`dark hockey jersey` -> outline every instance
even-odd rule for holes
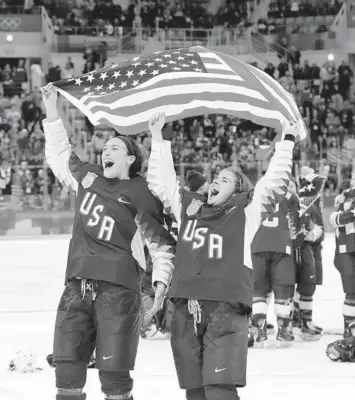
[[[145,180],[139,177],[128,180],[108,179],[103,176],[102,166],[83,162],[72,152],[62,120],[58,120],[51,123],[43,122],[46,139],[46,156],[48,164],[59,181],[76,192],[76,210],[74,220],[72,237],[70,242],[66,274],[66,280],[77,277],[107,281],[122,285],[140,294],[140,267],[146,269],[146,264],[144,250],[146,244],[153,261],[153,282],[161,281],[169,286],[173,269],[173,261],[175,249],[175,241],[164,227],[162,203],[152,195]]]
[[[161,199],[166,209],[173,213],[178,224],[179,235],[175,263],[175,269],[169,293],[170,298],[179,298],[233,302],[239,302],[251,309],[253,294],[253,278],[250,245],[262,219],[267,217],[286,190],[292,167],[292,153],[294,142],[286,140],[276,144],[276,150],[266,174],[256,185],[254,191],[236,194],[223,207],[217,208],[208,206],[203,197],[195,193],[187,192],[182,189],[176,177],[171,151],[171,142],[152,142],[152,151],[149,161],[147,177],[150,189]]]
[[[336,254],[349,253],[355,252],[355,188],[344,190],[335,200],[335,211],[330,216],[330,223],[335,228],[336,238]]]
[[[288,192],[285,197],[278,203],[277,203],[274,211],[267,219],[263,220],[251,244],[251,254],[270,251],[292,255],[292,235],[296,235],[299,229],[298,218],[298,202],[294,200],[296,196]]]

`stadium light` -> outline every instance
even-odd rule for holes
[[[13,35],[11,34],[7,34],[6,38],[7,42],[10,42],[10,44],[13,40]]]
[[[328,61],[334,61],[334,53],[333,55],[332,53],[328,55]]]

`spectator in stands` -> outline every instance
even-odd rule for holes
[[[61,70],[59,66],[52,66],[54,65],[50,62],[48,65],[48,72],[46,75],[46,81],[47,83],[54,82],[61,79]]]
[[[337,71],[338,73],[338,89],[340,94],[344,100],[345,100],[349,99],[349,95],[350,89],[353,79],[353,72],[349,65],[348,65],[346,61],[342,61],[342,63],[339,67]]]
[[[275,68],[274,66],[270,61],[265,68],[264,71],[265,72],[270,76],[273,78],[275,78]]]

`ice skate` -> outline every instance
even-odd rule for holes
[[[290,347],[292,344],[293,339],[293,335],[291,334],[290,333],[289,327],[290,323],[289,319],[279,318],[278,319],[278,332],[276,338],[276,346],[277,348],[281,348]]]
[[[266,322],[265,320],[262,320],[258,321],[257,326],[254,326],[255,333],[254,342],[254,347],[259,348],[265,348],[267,347],[268,339]]]
[[[303,320],[302,325],[300,336],[302,340],[307,341],[316,341],[320,339],[321,338],[321,334],[317,331],[313,321],[309,321]]]

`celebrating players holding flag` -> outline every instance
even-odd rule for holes
[[[275,205],[286,192],[292,167],[292,153],[295,141],[300,129],[299,123],[292,125],[282,133],[282,140],[276,144],[276,149],[266,174],[257,184],[253,191],[245,191],[241,175],[229,169],[222,170],[210,186],[207,202],[201,194],[185,191],[180,187],[175,173],[170,142],[163,140],[161,131],[165,122],[164,114],[157,113],[150,120],[149,125],[153,141],[147,176],[149,187],[163,203],[166,209],[171,211],[178,224],[179,232],[175,262],[175,269],[169,293],[175,307],[171,330],[171,343],[180,387],[186,390],[186,400],[238,400],[236,388],[246,386],[246,365],[248,342],[248,316],[252,310],[253,296],[253,277],[250,244],[261,223],[272,211]]]
[[[56,108],[57,94],[53,86],[49,85],[42,90],[47,119],[43,122],[46,140],[46,156],[48,164],[60,182],[76,192],[76,209],[67,265],[64,291],[58,307],[55,327],[53,360],[56,365],[57,400],[85,400],[86,396],[83,391],[86,381],[87,365],[96,345],[96,366],[99,370],[101,386],[107,400],[119,399],[132,400],[131,390],[134,384],[129,371],[134,369],[140,331],[140,317],[141,307],[140,278],[141,272],[146,266],[144,246],[148,247],[153,263],[152,279],[155,290],[155,301],[147,317],[151,318],[162,306],[165,292],[171,280],[175,247],[175,241],[163,226],[162,205],[150,192],[144,179],[139,175],[142,158],[137,144],[129,137],[112,138],[106,142],[102,155],[102,165],[91,164],[81,161],[71,149],[67,134]]]

